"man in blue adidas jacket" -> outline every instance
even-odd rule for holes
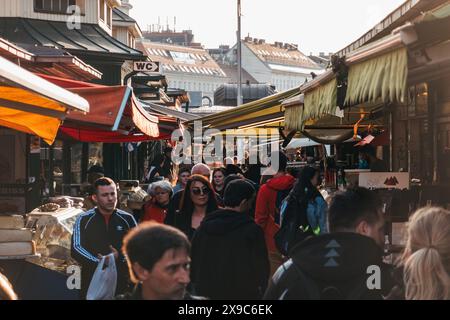
[[[79,216],[75,224],[72,237],[72,241],[71,256],[82,266],[81,279],[81,298],[85,299],[92,278],[101,257],[114,253],[118,273],[116,294],[121,294],[126,291],[129,281],[128,271],[125,258],[121,253],[123,239],[128,232],[137,225],[133,216],[123,211],[116,209],[117,203],[117,188],[114,182],[108,178],[100,178],[94,184],[95,193],[92,198],[96,202],[97,207]]]

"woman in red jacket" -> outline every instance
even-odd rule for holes
[[[157,181],[159,182],[152,183],[149,188],[149,194],[153,198],[144,205],[144,214],[142,222],[147,221],[155,221],[159,223],[163,224],[166,217],[167,211],[168,206],[172,195],[172,188],[171,184],[167,181]]]

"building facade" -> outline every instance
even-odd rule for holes
[[[100,71],[103,75],[100,83],[108,85],[117,85],[122,83],[122,67],[125,61],[141,60],[145,58],[142,53],[132,47],[133,41],[123,43],[113,37],[113,11],[122,5],[121,1],[114,0],[5,0],[0,2],[0,37],[22,47],[32,46],[30,47],[53,48],[63,50],[80,59]]]
[[[166,43],[158,43],[152,42],[146,39],[140,39],[137,44],[137,48],[146,54],[151,60],[161,62],[162,66],[162,72],[167,78],[169,88],[178,88],[187,90],[191,97],[191,106],[201,106],[203,98],[206,100],[212,100],[214,96],[214,91],[220,86],[228,81],[227,75],[205,49],[192,48],[184,46],[171,45]]]
[[[264,39],[255,39],[248,37],[242,41],[242,66],[245,71],[260,83],[269,84],[275,86],[277,91],[285,91],[301,85],[306,81],[312,79],[312,73],[318,75],[324,72],[324,69],[298,50],[298,46],[291,44],[284,44],[280,42],[276,42],[273,44],[266,43]],[[223,54],[216,50],[214,55],[217,60],[233,66],[237,64],[237,51],[235,46]]]

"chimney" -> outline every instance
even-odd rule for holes
[[[245,37],[244,41],[248,43],[251,43],[253,40],[253,38],[249,36]]]
[[[263,39],[259,39],[258,44],[265,44],[265,40]]]
[[[256,38],[253,39],[254,44],[258,44],[259,40]]]
[[[121,6],[119,8],[121,11],[128,15],[130,15],[130,11],[133,7],[129,2],[129,0],[122,0],[121,2]]]

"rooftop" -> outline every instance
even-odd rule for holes
[[[132,60],[143,59],[142,52],[129,47],[112,37],[96,24],[81,24],[81,29],[68,29],[65,22],[50,21],[20,18],[2,18],[0,21],[0,37],[1,37],[22,47],[29,45],[51,48],[62,49],[74,53],[89,53],[104,54],[111,58],[113,55],[122,59]]]
[[[143,39],[137,42],[137,47],[146,53],[151,60],[161,62],[164,71],[167,72],[189,73],[203,76],[226,77],[225,73],[209,54],[206,50],[160,43],[151,42]]]
[[[136,20],[131,17],[119,9],[117,8],[113,8],[113,18],[112,16],[113,21],[124,22],[132,23],[136,23]]]
[[[315,69],[320,69],[322,68],[297,49],[299,45],[276,42],[273,44],[266,43],[265,40],[248,37],[244,41],[245,45],[264,62],[267,64],[288,66],[300,68]]]

